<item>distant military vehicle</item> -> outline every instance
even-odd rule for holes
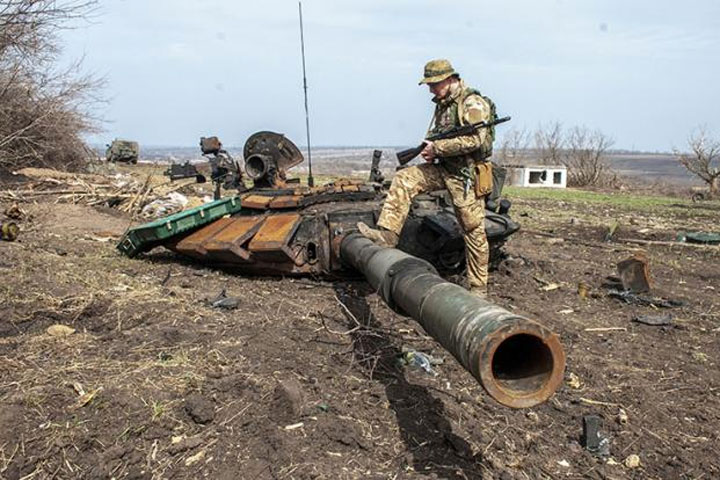
[[[119,139],[115,139],[111,144],[107,146],[106,155],[106,160],[109,162],[122,162],[126,163],[137,164],[140,151],[138,142]]]

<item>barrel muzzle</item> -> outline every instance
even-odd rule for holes
[[[561,384],[565,366],[565,356],[561,345],[557,336],[534,322],[527,320],[524,324],[494,332],[484,343],[483,352],[477,366],[480,382],[488,393],[499,402],[510,407],[521,408],[530,407],[543,402],[550,398]]]
[[[245,161],[245,169],[250,179],[255,180],[261,179],[267,175],[272,160],[269,156],[260,154],[255,154],[248,157]]]
[[[340,245],[340,255],[342,259],[364,274],[369,283],[375,288],[390,307],[413,318],[422,325],[425,331],[453,355],[480,383],[493,398],[504,405],[517,408],[531,407],[549,399],[561,384],[565,366],[565,356],[557,335],[538,323],[497,306],[459,286],[442,279],[432,265],[397,249],[380,247],[361,235],[354,232],[346,236]]]

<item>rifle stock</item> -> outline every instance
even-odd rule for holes
[[[417,147],[412,148],[401,151],[396,154],[398,161],[399,165],[404,166],[420,154],[425,147],[425,143],[423,143]]]

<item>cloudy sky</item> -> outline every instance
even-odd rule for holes
[[[417,85],[424,63],[431,58],[448,57],[465,79],[496,102],[500,115],[511,115],[513,127],[534,129],[540,123],[554,121],[600,129],[615,139],[615,147],[660,152],[683,146],[689,133],[701,123],[719,134],[720,79],[720,3],[715,0],[582,0],[361,0],[303,0],[312,141],[313,145],[406,145],[416,143],[427,125],[432,109],[427,89]],[[227,145],[241,145],[252,132],[263,129],[282,132],[299,144],[305,143],[302,83],[297,2],[293,0],[234,1],[226,0],[103,0],[91,24],[63,34],[68,59],[85,55],[85,68],[107,78],[106,103],[99,112],[107,121],[105,134],[89,139],[99,143],[113,137],[133,138],[147,145],[195,145],[201,135],[218,134]]]

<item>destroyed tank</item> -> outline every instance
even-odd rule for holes
[[[304,161],[300,150],[282,134],[263,130],[249,137],[243,149],[244,174],[253,185],[249,188],[244,184],[242,169],[217,142],[217,148],[208,148],[208,138],[201,139],[202,152],[222,175],[213,175],[214,181],[238,185],[238,194],[128,230],[117,248],[130,257],[159,245],[203,263],[241,274],[291,276],[336,277],[362,274],[392,309],[414,318],[460,362],[499,403],[514,407],[532,406],[549,398],[562,381],[565,358],[557,336],[537,323],[505,310],[440,277],[461,272],[465,264],[463,235],[445,191],[416,196],[396,249],[377,247],[356,231],[358,221],[375,227],[388,183],[381,178],[379,167],[380,153],[373,154],[369,180],[340,180],[318,187],[302,186],[297,178],[288,178],[289,170]],[[509,217],[510,202],[500,199],[503,178],[501,169],[496,169],[495,190],[486,203],[485,227],[493,261],[502,258],[502,243],[520,227]]]
[[[387,185],[378,174],[379,155],[375,158],[369,181],[338,180],[323,186],[309,187],[288,176],[290,169],[303,162],[303,156],[294,143],[281,134],[264,131],[250,136],[243,149],[244,173],[253,184],[238,195],[241,210],[229,217],[220,219],[164,244],[169,249],[203,262],[242,272],[270,275],[312,275],[323,276],[347,273],[347,266],[341,262],[333,245],[344,234],[355,229],[358,221],[375,226]],[[415,197],[398,245],[399,249],[430,262],[443,273],[459,273],[464,267],[464,243],[462,233],[445,190]],[[502,187],[500,175],[496,190],[487,203],[485,224],[492,260],[502,258],[502,245],[519,227],[508,215],[510,204],[505,200],[498,201]],[[234,176],[235,184],[242,185],[242,170],[230,168],[217,180],[227,184],[227,175]],[[214,165],[221,150],[207,148],[207,138],[201,140],[202,150]]]

